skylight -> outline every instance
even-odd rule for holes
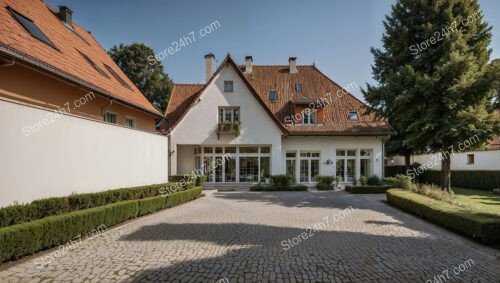
[[[59,50],[55,45],[37,26],[33,21],[29,19],[18,13],[9,7],[7,8],[14,18],[35,38],[41,41],[57,50]]]
[[[357,112],[349,112],[348,117],[349,120],[358,120],[359,118]]]
[[[302,84],[300,83],[296,83],[295,86],[295,90],[298,92],[302,91]]]
[[[93,67],[102,75],[108,78],[110,78],[99,66],[86,55],[81,52],[78,49],[78,51],[86,60],[89,64]]]
[[[277,100],[277,96],[276,91],[270,91],[269,94],[269,100],[273,102]]]
[[[131,89],[130,85],[127,84],[113,69],[109,66],[105,64],[104,65],[109,72],[124,86],[130,89]]]

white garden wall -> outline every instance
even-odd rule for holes
[[[68,195],[74,192],[82,193],[167,182],[168,174],[168,146],[166,137],[141,131],[67,115],[56,116],[54,112],[6,101],[0,99],[0,206],[5,206],[16,201],[21,203],[43,198]],[[39,130],[29,130],[30,126]]]

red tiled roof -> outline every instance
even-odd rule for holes
[[[198,96],[199,92],[204,86],[204,84],[175,84],[172,90],[172,93],[170,98],[168,104],[165,114],[166,122],[167,120],[168,125],[172,124],[178,121],[184,114],[186,109],[189,109],[192,104]],[[175,92],[175,96],[173,95]]]
[[[57,16],[58,12],[47,4],[39,0],[0,0],[0,18],[3,22],[0,26],[0,54],[8,55],[55,75],[90,88],[94,91],[117,99],[127,104],[156,115],[161,115],[149,102],[140,91],[128,78],[115,63],[89,32],[73,22],[72,26],[77,33],[90,44],[85,43],[81,38],[66,26]],[[55,49],[30,35],[17,20],[13,18],[7,7],[12,9],[35,23],[40,30],[50,39],[59,50]],[[110,78],[103,76],[92,66],[86,60],[79,52],[85,54],[103,70]],[[106,68],[104,64],[109,66],[129,85],[130,89],[122,85]]]
[[[252,65],[252,74],[244,74],[245,81],[258,95],[265,106],[286,130],[290,135],[364,135],[389,134],[393,132],[387,122],[376,120],[374,114],[365,114],[366,105],[349,93],[343,93],[341,87],[326,76],[313,66],[297,66],[298,72],[290,74],[288,65],[270,66]],[[289,125],[289,119],[294,112],[293,105],[307,105],[322,98],[329,103],[323,107],[324,119],[324,126],[316,126]],[[168,113],[184,113],[188,111],[191,104],[183,102],[197,97],[205,85],[200,85],[195,89],[190,90],[183,85],[178,88],[174,87],[167,110],[167,125],[170,129],[175,126],[179,117]],[[359,117],[357,121],[348,120],[348,112],[357,112]],[[273,102],[268,98],[270,90],[277,91],[277,100]],[[302,92],[295,92],[295,83],[302,83]],[[243,74],[245,66],[238,66],[238,73]]]

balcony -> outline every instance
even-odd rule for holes
[[[223,122],[218,124],[218,129],[217,134],[220,135],[234,135],[239,136],[240,134],[240,123],[238,122]]]

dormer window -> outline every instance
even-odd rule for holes
[[[233,81],[224,81],[224,92],[233,92]]]
[[[302,124],[305,125],[317,125],[317,111],[309,109],[302,111],[303,116],[303,120]]]
[[[348,115],[348,119],[352,121],[360,120],[359,119],[357,112],[349,112]]]
[[[300,92],[302,91],[302,84],[300,83],[296,83],[295,86],[295,91]]]
[[[269,99],[271,102],[275,102],[277,99],[277,95],[276,91],[270,91],[269,94]]]

